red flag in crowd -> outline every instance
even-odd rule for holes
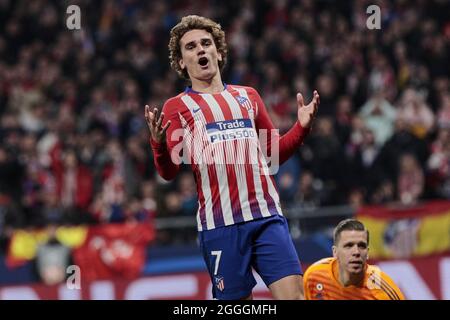
[[[144,223],[129,223],[127,224],[112,224],[96,226],[89,229],[87,238],[84,244],[73,251],[73,256],[74,262],[81,268],[81,276],[84,281],[117,277],[133,278],[139,276],[146,259],[146,247],[155,238],[155,232],[152,224]]]

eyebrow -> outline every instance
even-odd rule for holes
[[[363,245],[367,246],[367,243],[362,241],[358,242],[356,242],[348,241],[350,242],[346,242],[342,245],[344,246],[348,245],[352,245],[356,244],[359,245]]]
[[[189,42],[184,45],[184,47],[189,46],[187,45],[192,45],[196,43],[196,40],[193,40]],[[212,41],[212,39],[205,37],[203,38],[201,38],[200,41],[205,41],[205,40],[213,42]]]

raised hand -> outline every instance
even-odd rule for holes
[[[145,107],[145,118],[147,123],[153,140],[158,143],[161,143],[165,141],[166,130],[167,130],[171,123],[170,119],[162,128],[162,124],[164,117],[164,113],[161,112],[160,116],[158,118],[158,109],[154,108],[153,112],[150,111],[150,108],[147,104]]]
[[[297,94],[298,115],[298,119],[300,123],[303,128],[308,128],[311,126],[318,109],[318,107],[320,103],[320,97],[317,91],[315,90],[313,94],[313,98],[312,100],[309,104],[305,106],[302,94],[300,93]]]

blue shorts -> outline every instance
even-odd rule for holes
[[[267,286],[280,279],[290,275],[302,275],[300,263],[296,250],[293,244],[285,217],[278,215],[269,217],[199,232],[200,247],[211,278],[213,295],[214,299],[241,299],[250,295],[256,282],[252,272],[252,267],[259,274]]]

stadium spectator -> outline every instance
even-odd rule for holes
[[[450,197],[450,133],[450,127],[441,127],[438,132],[436,139],[432,143],[430,156],[427,162],[427,167],[430,187],[440,196],[449,199]]]
[[[180,189],[181,203],[181,207],[182,215],[188,216],[192,214],[197,211],[198,207],[197,192],[195,186],[195,181],[191,172],[184,172],[179,176],[178,187],[179,191]]]
[[[419,138],[423,138],[427,135],[434,125],[434,115],[430,107],[425,104],[424,99],[416,90],[409,88],[403,92],[402,97],[400,101],[398,117],[405,122],[411,132]]]
[[[303,207],[310,208],[315,208],[320,207],[321,203],[326,202],[326,190],[324,190],[323,182],[319,179],[315,178],[311,172],[306,170],[302,172],[299,182],[299,185],[296,197]]]
[[[359,114],[365,123],[365,126],[372,131],[375,136],[375,141],[378,146],[383,145],[391,136],[393,132],[394,126],[394,122],[396,118],[396,111],[394,107],[385,99],[379,93],[369,99],[360,109]]]
[[[277,186],[280,193],[280,200],[285,203],[291,203],[294,201],[298,188],[298,183],[300,176],[301,172],[301,168],[300,161],[298,156],[294,155],[282,165],[280,167],[275,180]]]
[[[44,284],[49,286],[61,283],[66,279],[66,269],[70,262],[70,257],[71,249],[58,241],[55,235],[56,227],[54,226],[49,228],[49,240],[37,246],[36,258],[35,260],[38,274],[41,280]]]
[[[423,171],[419,164],[414,155],[409,154],[405,154],[400,157],[399,168],[399,173],[397,183],[398,196],[400,201],[404,204],[408,205],[415,204],[421,197],[424,191],[424,184],[425,184]]]
[[[339,202],[339,199],[342,195],[338,189],[342,189],[335,184],[335,181],[343,181],[342,176],[345,175],[346,165],[346,160],[344,156],[344,150],[338,138],[334,133],[333,120],[329,117],[319,117],[310,138],[305,141],[305,146],[310,150],[312,157],[305,161],[305,165],[311,170],[314,176],[322,181],[327,189],[331,187],[333,198],[327,199],[331,202],[321,204],[324,205]]]
[[[62,151],[61,158],[62,159],[53,159],[52,165],[53,175],[55,178],[55,192],[63,208],[70,208],[74,207],[79,209],[82,211],[86,210],[91,201],[93,190],[92,175],[89,168],[80,163],[74,150],[70,149]]]
[[[396,198],[395,189],[394,183],[390,180],[388,179],[383,180],[374,192],[370,200],[370,203],[386,205],[394,202]]]

